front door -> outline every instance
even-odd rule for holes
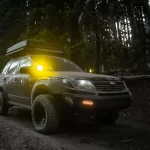
[[[18,78],[17,76],[17,81],[19,86],[18,93],[18,98],[20,98],[21,99],[23,104],[30,105],[31,105],[31,93],[35,80],[32,78],[30,74],[24,74],[20,73],[20,69],[19,69]],[[32,61],[30,57],[26,57],[22,58],[20,65],[20,67],[19,68],[27,67],[31,67],[32,65]]]

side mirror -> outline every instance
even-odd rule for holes
[[[20,73],[23,74],[31,74],[31,70],[30,67],[23,67],[21,68],[20,69]]]

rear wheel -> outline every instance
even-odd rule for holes
[[[0,92],[0,115],[2,115],[6,116],[8,113],[9,107],[6,100],[3,92]]]
[[[40,132],[41,133],[46,133],[44,134],[52,133],[56,131],[57,131],[59,124],[59,118],[58,113],[54,104],[54,100],[55,101],[53,97],[49,95],[45,95],[47,94],[43,95],[40,95],[36,97],[33,103],[32,108],[32,121],[36,131]]]

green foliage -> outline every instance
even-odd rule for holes
[[[149,51],[150,47],[150,29],[149,25],[150,19],[150,12],[148,0],[72,0],[22,0],[2,0],[0,4],[0,43],[1,53],[5,54],[6,48],[22,40],[29,39],[45,42],[51,44],[56,49],[58,49],[64,52],[66,57],[73,60],[83,68],[87,70],[91,67],[96,70],[95,66],[99,68],[102,71],[108,72],[114,70],[134,69],[138,73],[147,73],[150,53]]]

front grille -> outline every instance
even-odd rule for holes
[[[107,96],[119,96],[128,94],[128,92],[124,92],[118,93],[119,92],[115,93],[107,93]],[[100,93],[102,92],[98,93],[99,96],[106,96],[106,93]]]
[[[111,81],[105,81],[103,82],[93,82],[94,86],[95,86],[97,91],[112,92],[122,91],[125,90],[125,86],[123,82],[121,81],[116,81],[112,83],[116,83],[115,84],[111,84]]]

